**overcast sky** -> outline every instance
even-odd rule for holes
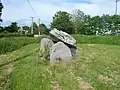
[[[42,23],[44,23],[48,26],[52,20],[52,18],[56,12],[62,10],[62,11],[66,11],[71,13],[73,9],[79,9],[85,13],[86,14],[88,14],[92,16],[98,15],[107,14],[113,15],[115,12],[115,0],[29,0],[31,3],[38,16],[40,17]],[[27,0],[2,0],[2,2],[4,6],[2,17],[4,21],[3,24],[4,25],[9,25],[11,21],[17,21],[19,25],[29,25],[31,24],[31,20],[30,17],[32,16],[36,17],[35,20],[37,23],[37,18],[35,13],[33,12],[28,3]],[[118,13],[120,16],[120,1],[118,4]]]

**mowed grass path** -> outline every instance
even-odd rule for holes
[[[20,60],[28,56],[29,56],[39,50],[39,44],[31,44],[26,46],[25,46],[21,48],[18,50],[11,52],[13,53],[9,53],[1,55],[0,56],[0,90],[5,90],[3,89],[6,85],[6,83],[9,83],[10,79],[10,77],[11,73],[14,68],[14,65]]]
[[[31,55],[27,57],[20,60],[13,72],[11,76],[11,78],[12,82],[10,86],[11,90],[87,90],[120,90],[120,46],[105,45],[93,44],[79,44],[78,47],[81,53],[81,58],[77,60],[71,61],[73,62],[63,63],[51,64],[48,62],[44,60],[41,60],[38,56],[38,52],[34,53]]]

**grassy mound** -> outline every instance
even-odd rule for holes
[[[31,55],[27,57],[20,60],[20,61],[16,66],[16,67],[11,76],[12,76],[12,80],[11,87],[12,90],[56,90],[57,87],[57,89],[66,90],[83,90],[88,89],[88,90],[92,89],[99,90],[119,90],[120,88],[120,66],[119,68],[120,62],[120,47],[118,46],[106,45],[86,44],[80,44],[79,43],[78,48],[81,52],[81,59],[77,60],[67,63],[50,64],[46,61],[43,61],[38,58],[38,52]]]

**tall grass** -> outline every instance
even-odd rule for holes
[[[38,38],[22,37],[12,37],[10,38],[1,38],[0,41],[0,54],[4,54],[4,53],[13,51],[18,49],[24,46],[29,44],[36,43],[40,42],[40,39]]]
[[[114,45],[120,45],[120,36],[92,36],[78,35],[73,35],[73,36],[77,41],[77,43],[86,44],[101,44]]]
[[[25,37],[10,37],[8,38],[1,38],[0,41],[0,54],[3,53],[10,52],[20,48],[23,46],[34,43],[38,43],[40,42],[40,38]],[[100,44],[115,45],[120,45],[120,36],[92,36],[78,35],[73,35],[73,36],[77,41],[77,43],[84,44]]]

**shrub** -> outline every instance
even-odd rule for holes
[[[34,37],[34,35],[32,34],[24,34],[12,33],[0,33],[0,38],[9,37]]]

